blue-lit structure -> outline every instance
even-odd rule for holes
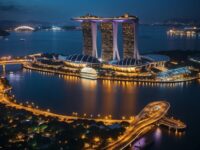
[[[147,65],[148,62],[142,59],[139,60],[131,58],[125,58],[125,59],[118,61],[111,61],[110,64],[117,66],[125,67],[138,66]]]
[[[166,55],[152,54],[149,54],[141,56],[143,57],[143,58],[148,60],[152,62],[166,62],[170,61],[170,57],[166,56]]]
[[[191,71],[186,67],[182,67],[180,68],[172,69],[170,70],[159,73],[158,72],[157,78],[162,80],[166,80],[169,79],[167,80],[173,79],[178,77],[179,78],[184,76],[187,75],[191,74]]]

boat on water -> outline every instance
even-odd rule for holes
[[[25,39],[24,38],[20,38],[20,41],[25,41]]]

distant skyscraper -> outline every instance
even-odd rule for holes
[[[113,26],[112,22],[103,22],[101,23],[101,27],[102,43],[102,55],[101,53],[102,60],[107,61],[112,60],[113,58]]]

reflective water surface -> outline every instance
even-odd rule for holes
[[[46,52],[53,53],[51,52],[66,54],[76,54],[81,53],[82,47],[82,31],[65,31],[57,32],[37,31],[39,32],[27,33],[22,33],[18,32],[18,33],[13,32],[7,39],[0,39],[0,55],[11,55],[15,56],[31,54],[32,53]],[[171,37],[167,35],[168,27],[160,26],[162,27],[156,26],[152,26],[140,25],[139,30],[139,44],[138,42],[140,52],[143,53],[159,51],[168,50],[200,50],[200,37],[198,36],[195,38],[185,38]],[[118,40],[119,52],[122,57],[122,42],[123,44],[122,37],[122,31],[119,30],[119,38]],[[98,33],[98,41],[97,43],[99,55],[100,57],[101,49],[101,35],[102,34]],[[21,41],[20,39],[25,39],[25,41]]]

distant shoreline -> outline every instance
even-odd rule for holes
[[[2,30],[0,30],[0,37],[5,37],[9,35],[10,35],[10,33],[6,31]]]

